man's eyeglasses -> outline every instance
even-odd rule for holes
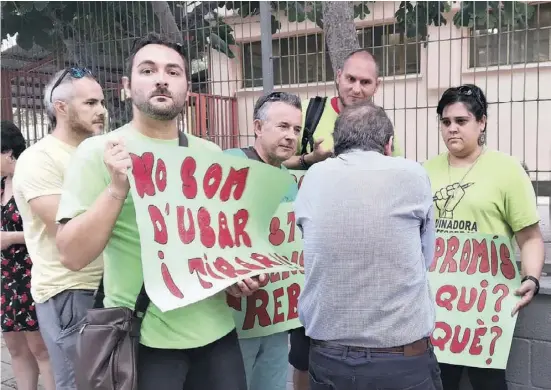
[[[68,74],[73,78],[75,79],[79,79],[84,77],[88,75],[89,76],[93,76],[91,71],[87,68],[76,68],[72,67],[74,68],[66,68],[65,70],[56,81],[53,86],[50,93],[50,102],[52,102],[53,92],[61,83]]]

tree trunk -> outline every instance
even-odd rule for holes
[[[150,1],[151,5],[155,14],[159,20],[161,29],[164,35],[177,42],[183,45],[183,39],[182,34],[177,24],[174,16],[170,8],[170,7],[166,1]]]
[[[342,68],[344,62],[344,58],[352,51],[360,47],[356,32],[354,21],[354,11],[352,2],[346,1],[323,1],[323,27],[327,46],[333,70],[336,75],[338,69]]]

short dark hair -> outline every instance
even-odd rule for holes
[[[333,135],[334,139],[334,154],[337,156],[345,152],[355,149],[384,153],[384,147],[387,145],[394,133],[393,125],[383,108],[367,101],[362,101],[350,106],[346,106],[337,119],[335,123],[335,127]]]
[[[363,48],[359,48],[350,52],[344,59],[343,64],[343,68],[347,61],[353,56],[359,53],[363,53],[367,55],[368,57],[372,59],[375,64],[376,68],[376,77],[379,77],[379,66],[376,58],[374,54],[373,54],[367,49]]]
[[[134,58],[137,52],[147,45],[153,44],[162,45],[174,50],[180,55],[184,63],[184,69],[187,73],[188,66],[183,45],[159,34],[154,32],[149,32],[146,36],[136,39],[134,42],[128,57],[126,61],[125,72],[126,70],[126,76],[131,79],[132,70]]]
[[[26,148],[26,142],[20,130],[13,122],[6,120],[1,120],[1,153],[12,151],[13,156],[16,160]]]
[[[259,98],[255,105],[253,113],[253,120],[265,120],[266,111],[271,104],[277,102],[282,102],[294,107],[302,111],[302,106],[300,98],[296,95],[285,92],[273,92],[263,96]]]
[[[458,87],[453,87],[446,90],[440,98],[437,108],[437,115],[441,118],[443,114],[443,111],[448,105],[456,103],[463,103],[471,114],[475,117],[477,121],[481,121],[485,115],[487,118],[487,110],[488,106],[486,98],[482,90],[477,86],[473,84],[465,84]]]

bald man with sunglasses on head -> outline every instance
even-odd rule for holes
[[[93,306],[93,296],[102,276],[103,266],[101,257],[77,273],[62,266],[55,239],[57,230],[56,217],[65,171],[78,145],[87,138],[103,132],[106,113],[102,88],[87,68],[67,68],[56,73],[46,86],[44,93],[44,102],[51,125],[51,133],[24,151],[19,158],[13,180],[14,196],[22,217],[26,244],[33,263],[31,281],[31,294],[36,303],[36,310],[41,333],[45,341],[51,361],[57,390],[76,390],[73,362],[75,357],[78,328],[85,318],[87,310]]]

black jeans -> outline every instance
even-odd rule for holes
[[[138,357],[138,390],[247,390],[244,366],[236,332],[235,330],[215,342],[202,347],[184,350],[166,349],[156,349],[140,345]]]
[[[310,383],[310,390],[415,390],[442,390],[438,363],[431,345],[424,353],[413,356],[406,356],[402,353],[392,352],[377,352],[362,348],[331,345],[332,346],[320,345],[313,340],[310,347],[310,361],[309,365]]]
[[[473,390],[506,390],[508,389],[506,381],[505,370],[484,368],[466,367],[458,365],[444,364],[440,364],[442,382],[444,390],[459,390],[459,386],[463,370],[466,369]]]

